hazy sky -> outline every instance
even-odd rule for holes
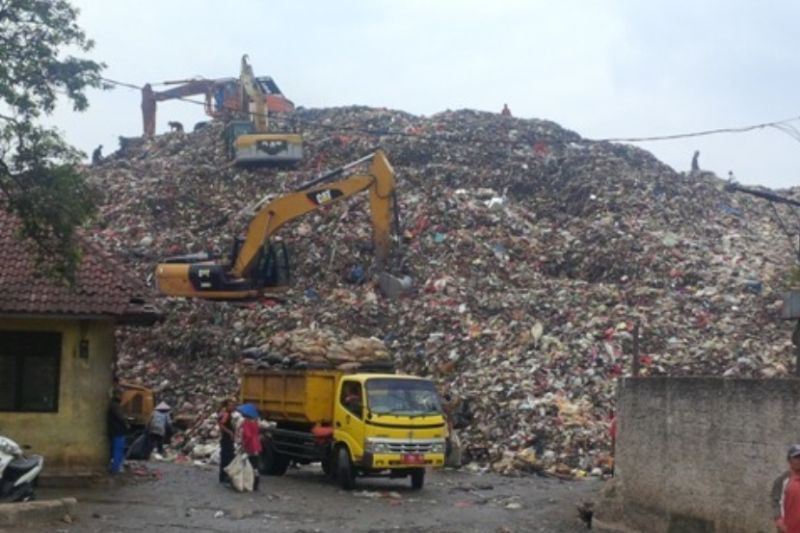
[[[302,107],[323,107],[355,104],[398,109],[426,116],[447,109],[471,108],[498,112],[506,101],[516,117],[550,119],[588,138],[641,137],[747,125],[800,116],[800,2],[739,0],[501,0],[305,1],[277,2],[242,0],[232,3],[192,0],[72,0],[81,9],[80,24],[96,42],[93,57],[107,63],[106,77],[139,85],[202,75],[210,78],[238,75],[240,56],[247,52],[257,75],[272,75],[289,98]],[[688,168],[694,149],[701,150],[700,165],[724,177],[732,169],[740,182],[780,187],[800,185],[800,142],[770,127],[755,132],[638,144],[680,171]],[[86,153],[102,142],[108,152],[116,148],[116,136],[141,134],[140,94],[120,87],[110,92],[91,92],[91,109],[80,115],[61,108],[52,119]],[[178,120],[189,126],[204,118],[202,107],[179,102],[159,103],[158,131],[165,132],[167,120]]]

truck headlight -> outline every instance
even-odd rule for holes
[[[366,444],[365,451],[368,453],[378,454],[383,453],[388,453],[389,449],[388,444],[384,442],[378,442],[368,439]]]
[[[444,453],[445,451],[445,445],[444,441],[438,441],[440,442],[436,442],[431,445],[431,453]]]

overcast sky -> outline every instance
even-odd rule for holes
[[[238,76],[240,55],[247,52],[257,75],[271,75],[294,103],[308,107],[359,105],[394,108],[425,116],[448,109],[470,108],[498,112],[506,101],[516,117],[550,119],[588,138],[643,137],[749,125],[800,116],[800,2],[788,0],[581,0],[487,0],[305,1],[277,2],[242,0],[232,3],[195,0],[72,0],[81,10],[79,22],[96,44],[92,57],[107,63],[106,77],[139,85],[197,76],[213,77]],[[688,169],[694,149],[701,150],[700,165],[724,177],[731,169],[741,183],[786,187],[800,184],[800,142],[770,127],[753,132],[638,144],[678,170]],[[52,118],[71,141],[88,153],[100,142],[111,152],[118,136],[141,134],[140,94],[121,87],[110,92],[91,92],[91,109],[78,115],[63,107]],[[167,120],[178,120],[189,126],[204,118],[202,107],[180,102],[159,103],[158,132],[165,132]]]

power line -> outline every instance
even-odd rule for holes
[[[103,77],[99,77],[101,81],[114,85],[128,88],[138,90],[142,90],[142,87],[136,86],[136,85],[107,78]]]
[[[679,139],[706,136],[727,133],[741,133],[769,127],[773,127],[791,135],[791,134],[783,129],[785,127],[794,128],[789,123],[793,121],[800,120],[800,116],[796,116],[781,120],[752,125],[740,127],[721,128],[694,132],[668,135],[647,137],[613,138],[597,139],[598,141],[615,142],[641,142]]]

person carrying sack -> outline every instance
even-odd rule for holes
[[[237,429],[238,444],[242,454],[246,455],[253,472],[253,479],[252,490],[257,491],[259,487],[260,476],[259,471],[260,456],[262,449],[259,421],[259,414],[257,408],[251,404],[243,404],[237,409],[244,418]]]

